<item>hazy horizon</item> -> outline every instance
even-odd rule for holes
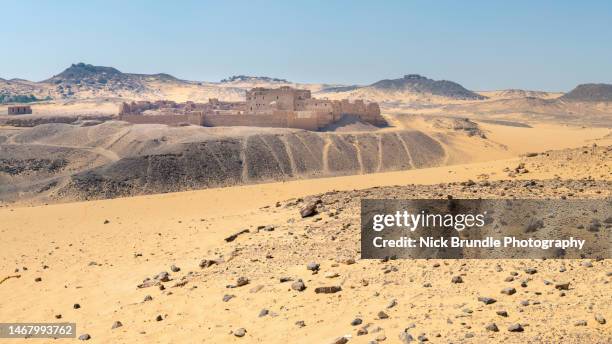
[[[95,65],[113,67],[123,72],[148,74],[167,73],[184,80],[217,82],[232,75],[266,76],[304,83],[354,84],[365,85],[384,79],[399,78],[406,74],[420,74],[433,79],[454,81],[471,90],[522,89],[553,91],[567,91],[582,83],[612,83],[611,48],[608,43],[612,37],[612,3],[601,1],[578,3],[560,1],[497,3],[482,1],[463,3],[444,1],[435,3],[392,1],[377,5],[367,2],[313,2],[297,7],[292,3],[268,1],[255,3],[247,2],[218,3],[210,2],[181,2],[180,6],[164,3],[106,1],[46,3],[15,1],[3,5],[4,20],[7,31],[3,45],[8,48],[0,64],[0,78],[19,78],[38,82],[59,73],[73,63],[82,62]]]

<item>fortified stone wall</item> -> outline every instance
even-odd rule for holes
[[[119,119],[133,124],[164,124],[172,126],[176,126],[184,124],[202,125],[202,114],[195,113],[193,114],[164,114],[154,115],[132,114],[124,114],[119,116]]]

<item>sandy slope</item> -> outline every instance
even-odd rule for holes
[[[458,184],[369,190],[365,193],[349,191],[373,186],[444,183],[469,179],[494,181],[508,178],[505,168],[515,168],[519,158],[482,163],[387,173],[275,183],[101,201],[18,208],[0,208],[0,278],[18,274],[22,278],[11,278],[0,284],[0,321],[58,321],[54,316],[62,314],[62,320],[78,322],[78,334],[89,333],[94,343],[175,342],[217,343],[226,342],[265,342],[326,343],[341,335],[352,335],[351,343],[365,343],[376,338],[396,344],[399,334],[413,322],[417,328],[408,330],[414,338],[424,332],[431,342],[467,342],[466,335],[476,336],[468,341],[480,343],[495,341],[518,342],[545,340],[575,342],[602,342],[609,339],[611,318],[609,281],[610,261],[593,262],[594,268],[583,268],[578,261],[557,262],[549,261],[447,261],[436,269],[431,261],[397,261],[390,263],[363,260],[349,266],[335,261],[357,257],[357,202],[360,197],[394,196],[405,197],[438,197],[438,193],[468,196],[497,197],[504,189],[495,185],[467,190]],[[523,195],[559,197],[582,187],[581,197],[606,197],[610,189],[599,183],[562,184],[565,179],[591,178],[611,182],[610,148],[594,150],[588,148],[525,159],[529,173],[518,176],[522,179],[549,179],[559,175],[562,187],[550,185],[531,191],[510,183],[508,192]],[[348,192],[325,196],[325,213],[314,219],[300,219],[295,206],[284,200],[332,190],[344,190]],[[182,268],[161,292],[158,287],[137,288],[144,278],[169,270],[172,263]],[[519,278],[533,280],[515,296],[504,299],[499,293],[510,271],[519,271]],[[564,299],[542,283],[543,279],[572,281],[572,288]],[[299,293],[277,280],[282,276],[303,278],[309,289]],[[318,285],[342,285],[344,291],[331,295],[316,295],[313,290]],[[497,305],[485,306],[474,300],[483,293],[500,299]],[[322,273],[312,276],[304,266],[313,259],[321,264]],[[201,259],[221,259],[226,262],[204,269],[197,267]],[[246,227],[252,231],[227,244],[222,239]],[[227,289],[240,276],[247,276],[252,282],[242,288]],[[514,334],[505,330],[513,322],[525,324],[525,333]],[[500,327],[501,333],[486,333],[483,326],[492,319]],[[539,274],[529,278],[522,273],[522,268],[536,266]],[[242,326],[247,329],[246,337],[238,338],[229,332]],[[452,275],[463,275],[465,284],[454,285],[449,282]],[[602,326],[592,318],[597,311],[609,320]],[[493,311],[504,307],[511,315],[507,318],[495,316]],[[356,330],[369,322],[368,335],[356,336]],[[259,225],[274,225],[274,232],[256,231]],[[517,305],[523,299],[542,302],[528,307]],[[362,326],[351,326],[349,321],[358,316],[364,319]],[[574,320],[587,319],[587,327],[573,326]],[[376,315],[382,309],[391,317],[380,321]],[[123,327],[111,330],[113,321],[122,321]],[[337,272],[339,277],[332,279],[324,277],[327,272]],[[564,264],[569,271],[561,276],[557,270]],[[398,305],[390,309],[384,308],[394,298]],[[271,311],[266,317],[257,316],[263,308]],[[226,293],[236,296],[227,302],[221,300]],[[188,284],[172,288],[182,277]],[[151,295],[154,300],[143,302],[145,295]],[[306,327],[297,326],[296,321],[305,321]],[[500,264],[501,271],[494,272],[495,264]],[[429,281],[433,288],[421,287]],[[77,302],[82,308],[72,309]]]

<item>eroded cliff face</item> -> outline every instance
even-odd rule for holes
[[[0,134],[6,170],[0,170],[0,180],[9,187],[0,188],[0,199],[13,200],[41,195],[52,200],[71,200],[109,198],[131,195],[158,193],[284,180],[401,170],[442,165],[446,160],[446,150],[436,139],[420,131],[410,130],[355,133],[325,133],[280,129],[234,129],[223,132],[200,127],[174,128],[162,126],[133,126],[110,122],[92,127],[82,127],[60,124],[51,124],[21,131],[17,134]],[[36,166],[36,158],[63,162],[52,169],[27,169],[22,166]]]

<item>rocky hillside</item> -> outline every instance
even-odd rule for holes
[[[95,125],[48,124],[26,129],[0,132],[0,150],[5,168],[0,172],[0,199],[9,200],[19,197],[35,197],[42,194],[52,199],[76,199],[109,198],[125,195],[156,193],[261,182],[401,170],[437,166],[447,161],[449,153],[438,139],[417,130],[405,130],[389,132],[336,133],[320,133],[288,129],[262,129],[183,127],[173,128],[161,125],[131,126],[123,122],[111,122]],[[41,168],[48,165],[55,168]]]
[[[443,80],[433,80],[417,74],[410,74],[398,79],[387,79],[379,81],[368,87],[380,90],[397,91],[405,91],[417,93],[428,94],[456,99],[460,99],[481,100],[487,98],[483,96],[468,90],[459,84],[451,81]]]
[[[452,101],[465,101],[484,100],[488,98],[481,94],[473,92],[454,82],[445,80],[433,80],[417,74],[412,74],[396,79],[385,79],[366,86],[356,86],[358,85],[330,87],[324,89],[319,92],[318,96],[327,97],[334,99],[346,98],[351,99],[361,99],[371,101],[376,101],[382,103],[406,103],[404,102],[436,103]]]
[[[605,84],[601,83],[599,84],[583,84],[579,85],[571,91],[562,96],[561,99],[569,101],[601,102],[612,102],[612,84]]]

